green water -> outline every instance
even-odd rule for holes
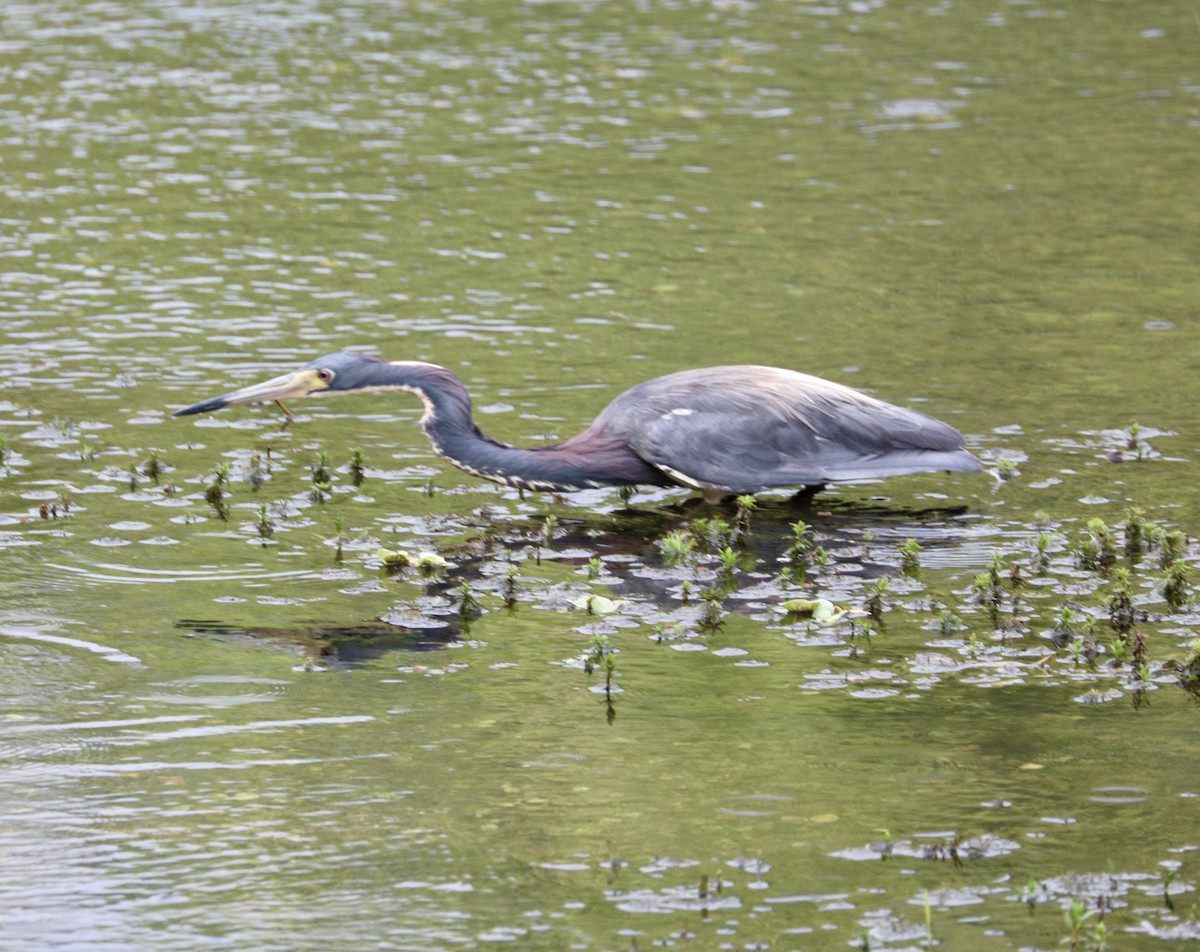
[[[1105,606],[1116,582],[1075,564],[1089,518],[1121,525],[1134,504],[1154,523],[1197,535],[1195,370],[1200,216],[1193,173],[1200,91],[1194,11],[1174,3],[729,3],[46,2],[0,7],[0,634],[1,946],[11,950],[403,949],[902,949],[1050,949],[1073,934],[1063,910],[1084,902],[1075,948],[1174,948],[1197,940],[1196,704],[1176,683],[1200,614],[1166,606],[1154,554],[1127,563],[1149,657],[1142,672],[1108,666],[1114,644]],[[681,584],[716,585],[716,557],[667,566],[661,540],[703,515],[677,491],[528,498],[469,478],[437,460],[414,424],[421,407],[401,394],[297,405],[287,431],[271,407],[172,420],[170,410],[342,348],[438,362],[463,376],[489,434],[520,444],[576,433],[621,389],[661,373],[712,363],[771,363],[827,376],[951,421],[988,464],[1015,462],[1014,478],[936,474],[833,489],[807,509],[764,499],[713,625]],[[882,622],[818,628],[784,616],[778,604],[801,593],[862,607],[877,578],[889,579]],[[794,521],[804,519],[831,560],[794,586],[778,575]],[[998,552],[1028,583],[990,620],[972,586]],[[379,566],[377,548],[439,551],[451,566],[429,579]],[[1048,638],[1066,605],[1103,652],[1092,666]],[[583,665],[597,635],[615,650],[615,694]],[[219,463],[231,467],[224,521],[203,498]],[[924,545],[920,578],[903,576],[896,547],[908,537]],[[314,499],[309,472],[324,451],[334,472],[332,491]],[[589,616],[576,603],[593,592],[622,600],[615,615]],[[358,447],[368,476],[354,488],[347,464]],[[464,581],[484,613],[463,619]],[[1039,575],[1033,552],[1044,532],[1049,560]]]

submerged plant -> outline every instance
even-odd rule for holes
[[[159,485],[160,480],[165,471],[165,467],[160,458],[156,450],[152,450],[148,459],[143,465],[142,472],[155,486]]]
[[[723,604],[725,593],[717,587],[711,587],[704,590],[700,595],[703,602],[703,610],[698,626],[704,631],[713,631],[720,628],[723,624],[724,611]]]
[[[1188,544],[1187,536],[1179,530],[1164,530],[1159,526],[1152,535],[1154,547],[1157,551],[1158,564],[1161,569],[1165,569],[1172,563],[1186,555]]]
[[[1149,540],[1148,527],[1145,521],[1145,510],[1136,506],[1131,506],[1126,511],[1124,529],[1124,548],[1126,558],[1133,564],[1137,564],[1144,553]]]
[[[269,462],[265,461],[263,454],[254,451],[249,458],[247,472],[245,478],[253,491],[257,492],[266,481],[270,471]]]
[[[1191,595],[1186,562],[1181,557],[1171,562],[1164,570],[1163,574],[1164,578],[1161,591],[1166,602],[1171,611],[1179,611],[1189,604]]]
[[[321,488],[328,486],[332,481],[333,475],[330,468],[330,463],[328,455],[325,450],[319,451],[316,459],[311,467],[311,479],[314,486]]]
[[[344,518],[339,516],[334,519],[335,541],[335,552],[334,559],[336,563],[341,563],[344,559],[345,527]]]
[[[1077,560],[1081,568],[1102,573],[1106,572],[1117,561],[1115,534],[1103,519],[1094,518],[1087,521],[1087,538],[1082,541],[1076,553]]]
[[[1110,622],[1115,632],[1121,636],[1125,636],[1134,629],[1136,619],[1132,595],[1130,574],[1128,569],[1120,568],[1114,574],[1112,586],[1106,601]]]
[[[869,590],[865,602],[867,612],[873,621],[877,623],[881,620],[884,607],[884,597],[889,585],[888,578],[882,577],[876,580]]]
[[[223,522],[227,522],[229,517],[229,508],[225,501],[225,493],[222,487],[228,483],[229,464],[219,464],[215,469],[213,478],[206,488],[204,494],[205,501]]]
[[[268,507],[264,504],[259,507],[256,525],[256,529],[261,539],[266,540],[271,538],[275,534],[276,528],[269,515]]]
[[[734,521],[735,530],[739,537],[749,535],[751,514],[759,506],[756,498],[753,494],[738,495],[735,500],[736,507]]]
[[[363,457],[363,452],[361,448],[353,448],[351,451],[351,457],[348,466],[348,471],[351,484],[356,488],[362,485],[366,478]]]
[[[599,634],[593,636],[591,650],[584,656],[584,670],[589,676],[598,670],[602,672],[604,679],[604,692],[606,704],[606,721],[610,724],[614,723],[616,711],[613,697],[616,668],[616,651],[605,635]]]
[[[696,546],[696,537],[685,530],[675,530],[668,533],[659,540],[659,545],[663,553],[664,560],[668,565],[677,566],[687,565],[691,560]]]
[[[988,570],[975,576],[972,586],[976,601],[987,609],[993,629],[999,627],[999,614],[1004,600],[1003,572],[1005,563],[1001,553],[995,553],[990,561]]]
[[[737,535],[735,528],[719,516],[708,518],[699,517],[691,522],[690,529],[696,543],[706,552],[715,552],[732,545],[736,541]]]
[[[463,580],[459,592],[459,603],[458,610],[460,619],[463,624],[467,624],[483,615],[483,609],[478,599],[471,590],[469,582]]]
[[[558,517],[552,514],[550,514],[545,517],[542,528],[542,542],[545,547],[550,548],[554,539],[554,535],[558,525]]]
[[[501,596],[507,609],[511,611],[515,608],[518,598],[518,588],[519,569],[517,563],[510,563],[501,585]]]
[[[1051,539],[1048,533],[1043,532],[1038,535],[1035,544],[1034,561],[1033,563],[1036,571],[1039,575],[1043,575],[1048,571],[1050,563],[1049,552],[1049,547]]]
[[[801,519],[789,525],[792,533],[792,541],[783,558],[793,573],[802,577],[806,574],[809,561],[814,545],[814,541],[810,532],[811,527]]]

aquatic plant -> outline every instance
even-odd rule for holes
[[[1157,560],[1160,569],[1165,569],[1172,563],[1186,555],[1188,544],[1187,536],[1179,530],[1167,530],[1157,526],[1152,535],[1153,546],[1157,553]]]
[[[922,547],[915,538],[906,538],[899,547],[900,561],[900,570],[904,575],[915,578],[919,576],[921,571],[920,554]]]
[[[1005,593],[1003,582],[1004,558],[1000,553],[994,553],[987,571],[976,575],[973,581],[972,588],[976,602],[986,608],[993,628],[998,628],[1000,623],[999,616]]]
[[[714,516],[709,518],[702,517],[692,520],[689,527],[698,547],[709,553],[716,552],[725,547],[733,545],[737,541],[738,532],[732,525],[719,516]]]
[[[339,516],[334,518],[334,533],[335,548],[334,559],[335,563],[340,563],[344,560],[345,526],[345,522],[343,517]]]
[[[749,494],[736,496],[735,507],[734,527],[738,537],[749,535],[751,514],[759,507],[755,495]]]
[[[461,624],[468,625],[472,621],[482,616],[484,610],[478,599],[473,592],[468,581],[464,580],[459,588],[459,597],[458,612]]]
[[[253,491],[257,492],[265,482],[269,475],[270,471],[269,461],[264,459],[263,453],[253,452],[249,459],[245,479]]]
[[[696,545],[696,537],[686,530],[673,530],[661,538],[658,543],[663,555],[664,561],[670,566],[682,566],[691,562]]]
[[[366,478],[362,448],[353,448],[351,451],[351,457],[348,466],[348,473],[351,483],[355,488],[360,487]]]
[[[1149,542],[1148,526],[1145,520],[1145,510],[1137,506],[1131,506],[1126,510],[1124,528],[1124,549],[1126,559],[1135,565],[1140,560]]]
[[[515,609],[518,599],[519,588],[518,584],[519,568],[517,563],[510,563],[502,581],[500,593],[506,607],[510,612]]]
[[[258,534],[264,542],[274,536],[276,529],[274,522],[271,520],[267,505],[264,504],[259,506],[258,513],[258,517],[255,527]]]
[[[882,618],[884,603],[884,598],[889,586],[889,581],[885,576],[876,580],[868,591],[865,601],[866,610],[874,622],[878,623]]]
[[[1038,535],[1035,544],[1035,550],[1033,558],[1033,565],[1038,575],[1045,575],[1050,568],[1049,547],[1051,540],[1049,534],[1043,532]]]
[[[1115,534],[1105,521],[1097,517],[1087,521],[1088,536],[1080,544],[1076,551],[1076,558],[1080,568],[1104,574],[1117,560]]]
[[[225,494],[223,487],[229,482],[229,464],[218,464],[214,471],[213,479],[206,487],[204,493],[205,502],[211,507],[222,522],[227,522],[230,514],[228,506],[225,501]]]
[[[326,451],[320,450],[315,461],[310,468],[312,482],[314,486],[321,487],[327,486],[332,483],[333,475],[330,468],[329,456]]]
[[[720,588],[713,586],[704,590],[701,594],[701,599],[703,603],[703,610],[698,624],[702,631],[710,632],[718,629],[722,626],[725,612],[723,606],[725,594]]]
[[[157,450],[152,450],[149,457],[142,467],[142,472],[155,486],[159,485],[160,480],[165,471],[165,466],[160,458]]]
[[[1163,571],[1163,580],[1161,592],[1168,606],[1171,611],[1179,611],[1186,607],[1191,599],[1191,592],[1186,562],[1181,557],[1171,562]]]
[[[616,672],[616,650],[605,635],[597,634],[592,637],[591,649],[584,657],[584,672],[590,676],[598,669],[604,674],[603,689],[606,706],[606,722],[611,725],[615,721],[614,683]]]

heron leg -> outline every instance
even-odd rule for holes
[[[794,504],[805,505],[809,504],[814,496],[826,488],[826,483],[821,483],[809,486],[804,486],[790,497],[790,502]]]

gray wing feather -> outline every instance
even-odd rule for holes
[[[720,367],[679,373],[648,381],[619,396],[600,416],[596,423],[621,432],[629,445],[639,456],[685,484],[740,493],[756,492],[769,487],[815,485],[826,482],[938,470],[979,470],[979,462],[965,450],[963,439],[955,428],[916,411],[891,405],[844,386],[796,372],[766,367]]]

